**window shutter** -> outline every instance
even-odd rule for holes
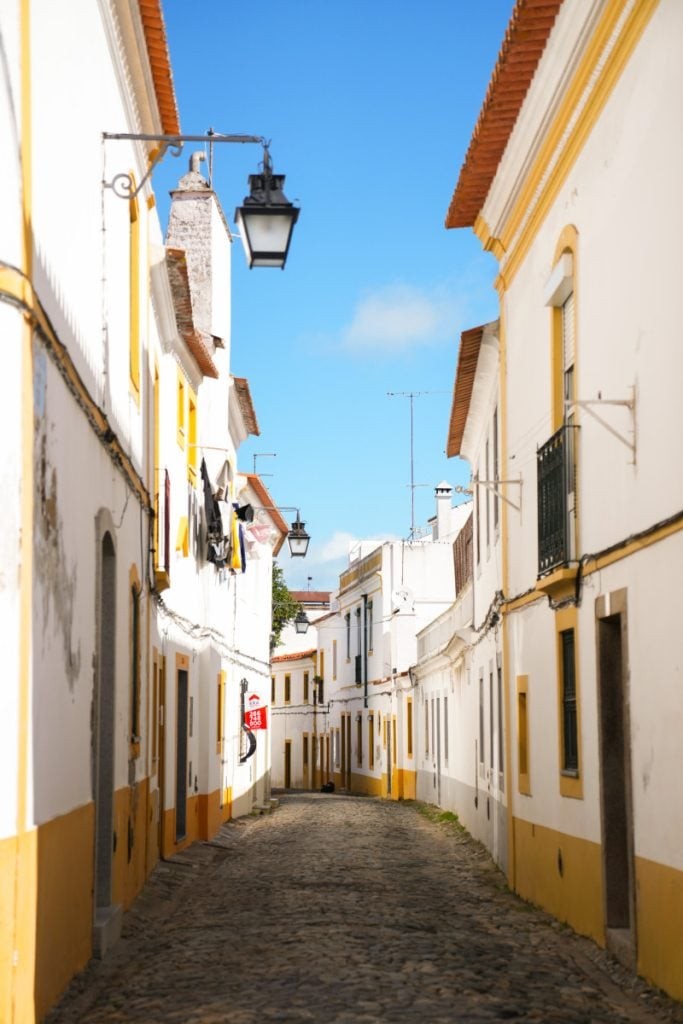
[[[574,293],[572,292],[567,298],[562,306],[562,332],[563,354],[563,368],[566,370],[574,365],[575,357],[575,316]]]

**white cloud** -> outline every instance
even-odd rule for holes
[[[456,296],[443,287],[427,290],[404,284],[386,286],[363,296],[357,305],[350,323],[341,331],[340,339],[344,348],[354,351],[394,352],[437,343],[455,336],[459,319],[459,303]]]

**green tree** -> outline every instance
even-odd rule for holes
[[[285,583],[283,570],[278,564],[274,562],[272,580],[272,628],[270,645],[272,650],[281,643],[281,633],[286,624],[294,620],[298,612],[302,610],[302,605],[293,598]]]

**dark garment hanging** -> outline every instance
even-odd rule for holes
[[[212,487],[204,459],[202,459],[201,468],[204,496],[204,503],[208,540],[215,543],[222,541],[224,536],[222,520],[219,506],[213,495]]]

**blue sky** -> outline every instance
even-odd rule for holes
[[[469,479],[469,466],[444,454],[460,331],[496,317],[495,265],[470,230],[445,231],[445,215],[512,9],[512,0],[295,0],[255,4],[236,0],[207,0],[197,9],[180,0],[165,0],[164,8],[182,127],[184,133],[223,132],[262,135],[270,140],[274,171],[286,174],[285,192],[301,209],[285,270],[248,270],[238,242],[233,254],[232,371],[249,380],[261,433],[240,448],[240,469],[252,471],[254,453],[278,453],[255,463],[278,506],[298,506],[312,539],[306,560],[279,556],[290,588],[334,589],[346,563],[349,540],[408,536],[411,527],[409,399],[387,396],[387,392],[432,392],[414,399],[415,525],[423,526],[434,511],[433,488],[443,479],[462,485]],[[230,224],[262,155],[259,146],[215,146],[214,185]],[[167,215],[166,193],[186,169],[190,148],[177,160],[168,155],[154,177],[163,221]]]

